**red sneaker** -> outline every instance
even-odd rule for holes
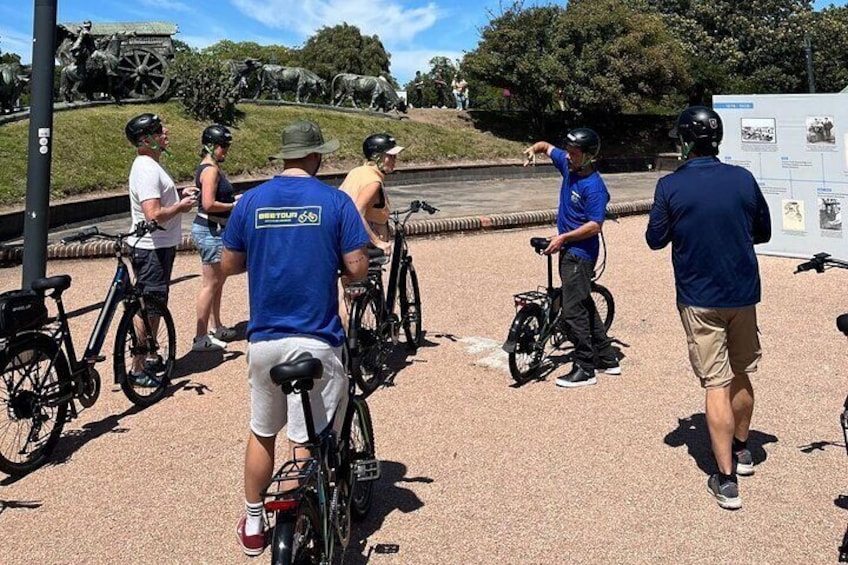
[[[267,545],[267,538],[265,530],[261,534],[251,535],[245,535],[246,514],[240,518],[237,527],[237,535],[240,544],[244,552],[247,556],[254,557],[261,555],[264,551]]]

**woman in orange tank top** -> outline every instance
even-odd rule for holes
[[[388,224],[390,209],[383,182],[385,175],[394,171],[397,155],[405,148],[398,145],[393,137],[385,132],[368,136],[363,143],[363,152],[366,160],[364,164],[351,170],[339,188],[352,198],[363,220],[373,246],[380,248],[388,255],[391,251],[391,242],[389,241]]]

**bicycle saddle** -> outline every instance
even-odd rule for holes
[[[293,385],[300,390],[311,390],[315,380],[320,379],[323,374],[323,365],[319,359],[314,358],[308,354],[305,354],[300,357],[292,361],[276,365],[270,371],[270,375],[272,382],[283,387],[284,389],[289,388]]]
[[[530,239],[530,244],[536,252],[541,254],[550,244],[550,239],[541,237],[534,237]]]
[[[837,328],[844,334],[848,337],[848,314],[843,314],[837,317]]]
[[[54,290],[54,295],[61,295],[62,292],[70,287],[71,283],[71,276],[67,275],[59,275],[50,277],[37,279],[32,282],[31,287],[34,291],[39,292],[49,289]]]
[[[369,261],[369,266],[376,266],[385,264],[389,262],[389,257],[386,256],[382,249],[378,248],[371,248],[367,248],[367,253]]]

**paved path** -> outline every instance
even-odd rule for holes
[[[684,338],[675,308],[669,252],[649,252],[643,242],[644,215],[606,227],[611,260],[602,282],[615,294],[617,315],[612,329],[624,353],[623,377],[601,377],[598,386],[569,391],[556,388],[553,379],[568,368],[561,364],[539,381],[513,387],[499,347],[514,313],[511,294],[541,284],[545,263],[528,248],[528,237],[552,232],[547,227],[418,239],[409,242],[421,280],[426,344],[414,357],[395,355],[396,386],[377,391],[372,399],[377,451],[384,464],[371,516],[357,527],[345,564],[407,564],[700,563],[834,563],[846,526],[846,459],[837,417],[845,394],[846,342],[834,327],[834,317],[846,309],[843,273],[791,275],[795,260],[761,256],[764,296],[759,317],[765,356],[755,382],[757,401],[751,443],[757,464],[755,476],[741,480],[742,510],[732,513],[719,509],[706,490],[706,473],[713,468],[703,414],[703,395],[688,365]],[[16,482],[0,479],[0,561],[5,565],[41,563],[132,564],[267,563],[268,555],[252,561],[242,557],[233,532],[242,509],[241,470],[247,427],[245,342],[234,342],[226,355],[189,353],[200,264],[196,254],[179,254],[172,297],[179,339],[177,375],[172,395],[147,410],[136,410],[112,385],[109,363],[100,364],[105,389],[98,403],[69,425],[52,464]],[[70,310],[90,305],[106,292],[114,260],[48,262],[49,274],[70,273],[75,280],[64,301]],[[247,317],[245,276],[227,281],[223,316],[232,324]],[[81,346],[97,315],[93,312],[73,319],[77,346]],[[20,279],[20,268],[0,270],[0,289],[13,288]]]

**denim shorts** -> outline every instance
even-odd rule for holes
[[[191,235],[192,239],[199,251],[202,263],[205,264],[213,264],[221,262],[222,246],[221,228],[214,228],[195,223],[192,224]]]

